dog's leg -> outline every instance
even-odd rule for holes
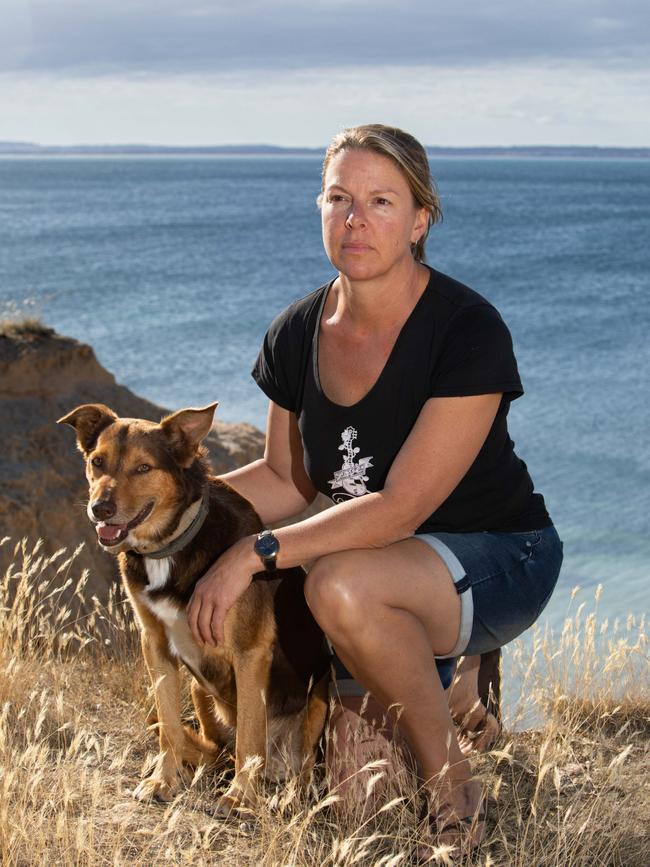
[[[315,761],[318,742],[323,732],[328,710],[328,688],[330,676],[329,670],[312,689],[308,699],[303,726],[303,762],[300,776],[301,784],[305,785],[309,783]]]
[[[237,716],[235,758],[235,776],[228,790],[218,801],[217,812],[224,815],[254,806],[255,802],[255,777],[262,775],[266,758],[267,736],[267,722],[265,698],[271,663],[271,654],[267,651],[248,651],[236,661],[235,672],[237,691]]]
[[[191,693],[193,702],[200,724],[201,730],[199,734],[185,726],[186,739],[183,760],[194,766],[202,762],[212,763],[221,758],[225,758],[225,747],[233,740],[230,731],[216,716],[213,698],[194,678],[191,684]]]
[[[216,765],[217,763],[225,767],[228,759],[227,751],[222,747],[215,744],[207,740],[199,733],[195,731],[189,726],[183,726],[184,736],[184,743],[182,757],[183,762],[195,768],[203,764]]]
[[[154,798],[161,800],[170,800],[175,793],[182,777],[182,766],[185,743],[185,733],[181,723],[180,680],[178,665],[169,655],[159,636],[150,634],[146,629],[142,634],[142,645],[143,653],[153,685],[155,698],[160,751],[152,774],[141,781],[133,793],[138,800],[146,800]]]

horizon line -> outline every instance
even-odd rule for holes
[[[44,144],[31,141],[9,139],[0,141],[0,152],[62,151],[132,151],[185,152],[219,152],[226,153],[247,152],[308,153],[319,154],[325,152],[327,146],[279,145],[267,143],[244,143],[197,145],[157,144],[132,142],[91,144]],[[430,152],[453,152],[457,153],[514,151],[529,152],[539,151],[626,152],[646,152],[650,157],[650,146],[608,145],[527,144],[477,145],[442,145],[424,144],[424,149]]]

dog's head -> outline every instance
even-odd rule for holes
[[[104,404],[86,404],[78,407],[57,421],[72,426],[76,432],[78,448],[84,456],[89,487],[88,517],[95,526],[99,544],[115,553],[137,547],[143,543],[159,542],[175,530],[183,510],[200,494],[205,480],[204,451],[200,443],[210,430],[217,403],[202,408],[181,410],[156,423],[141,419],[121,418]]]

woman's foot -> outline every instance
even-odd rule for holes
[[[435,861],[443,846],[447,855],[466,855],[482,843],[486,835],[486,815],[485,804],[480,784],[476,781],[469,781],[449,794],[449,800],[441,803],[439,799],[437,807],[433,803],[428,804],[427,813],[420,827],[419,839],[416,849],[417,863],[421,864]],[[452,853],[448,847],[453,847]]]

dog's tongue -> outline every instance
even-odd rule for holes
[[[102,541],[110,542],[115,540],[125,528],[125,525],[121,525],[97,524],[97,534]]]

